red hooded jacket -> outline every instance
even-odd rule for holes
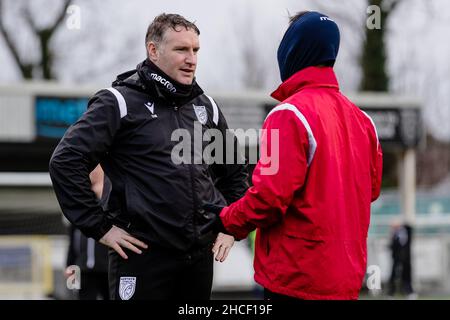
[[[273,292],[303,299],[357,299],[360,291],[366,270],[367,252],[367,236],[370,219],[370,204],[379,196],[382,172],[382,152],[373,121],[341,93],[333,69],[329,67],[309,67],[298,72],[281,84],[272,96],[282,102],[270,112],[264,123],[261,141],[261,156],[252,176],[253,185],[241,199],[222,210],[220,216],[226,229],[239,238],[245,238],[251,230],[258,228],[255,247],[255,281]]]

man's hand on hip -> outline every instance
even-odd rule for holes
[[[114,226],[100,239],[99,242],[114,249],[123,259],[129,259],[122,248],[126,248],[140,255],[142,252],[138,247],[145,249],[149,248],[146,244],[132,236],[124,230],[118,227]]]

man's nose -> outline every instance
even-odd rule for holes
[[[187,54],[186,59],[186,63],[193,65],[196,65],[197,63],[197,57],[196,52],[195,52],[192,50]]]

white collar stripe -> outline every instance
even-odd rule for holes
[[[364,115],[368,118],[373,126],[376,136],[377,140],[377,147],[379,144],[379,140],[377,130],[374,122],[370,116],[365,112],[361,110]]]
[[[111,91],[109,92],[113,93],[117,100],[120,112],[120,118],[122,118],[126,116],[127,114],[127,106],[124,98],[122,94],[116,89],[111,87],[112,88],[106,88],[106,90]]]
[[[206,95],[210,101],[212,105],[213,111],[213,121],[216,126],[218,125],[219,115],[218,108],[215,102],[211,97]]]
[[[317,143],[310,126],[308,122],[304,116],[294,105],[288,104],[281,104],[272,109],[267,116],[265,120],[266,120],[270,117],[269,116],[276,112],[286,110],[294,112],[294,113],[299,119],[302,123],[307,131],[308,137],[309,147],[309,151],[307,164],[308,166],[310,165],[312,161],[317,147]]]

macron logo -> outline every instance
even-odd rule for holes
[[[319,18],[321,19],[319,20],[324,21],[330,21],[334,22],[334,20],[333,20],[328,17],[323,16]]]
[[[158,115],[154,114],[154,103],[150,102],[148,102],[144,104],[151,113],[152,114],[152,118],[157,118],[157,116]]]
[[[154,103],[148,102],[146,103],[145,104],[145,105],[149,111],[153,114],[154,114]]]
[[[173,84],[169,81],[166,79],[155,73],[151,73],[150,75],[152,79],[156,81],[161,83],[164,86],[171,92],[174,93],[177,91]]]

